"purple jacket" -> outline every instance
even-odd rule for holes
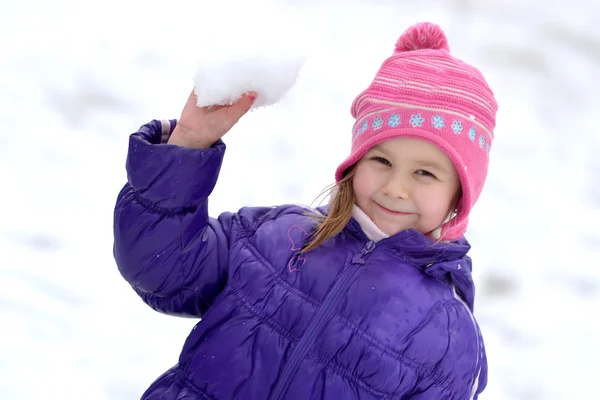
[[[114,255],[121,274],[148,305],[165,314],[201,318],[184,344],[178,363],[157,379],[143,395],[143,400],[242,399],[297,400],[320,399],[361,399],[464,400],[477,398],[487,382],[487,365],[482,338],[472,313],[474,292],[468,243],[464,239],[451,243],[435,243],[411,229],[376,243],[369,241],[356,221],[352,219],[341,233],[307,254],[298,254],[316,222],[303,207],[293,205],[242,209],[236,213],[223,213],[216,219],[207,216],[207,202],[218,176],[225,149],[221,140],[205,151],[161,144],[161,121],[152,121],[131,136],[127,161],[128,182],[117,198],[114,225]],[[176,123],[169,121],[166,134]]]

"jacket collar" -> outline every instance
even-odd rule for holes
[[[368,238],[368,239],[373,241],[378,242],[389,237],[389,235],[383,232],[369,217],[361,208],[354,204],[352,216],[359,224],[362,230]]]
[[[355,212],[345,229],[346,233],[361,241],[366,242],[370,240],[376,241],[378,246],[420,269],[426,274],[439,280],[451,283],[456,289],[458,293],[473,311],[474,295],[474,285],[472,277],[472,265],[470,257],[466,255],[470,249],[470,245],[464,236],[454,241],[435,241],[412,229],[405,230],[389,237],[379,230],[383,236],[375,232],[374,236],[371,224],[375,225],[364,212],[359,213]],[[329,206],[319,207],[321,213],[328,214]]]

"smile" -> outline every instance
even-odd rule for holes
[[[383,206],[378,203],[374,203],[385,212],[390,214],[397,215],[410,215],[413,213],[406,213],[404,212],[391,210]]]

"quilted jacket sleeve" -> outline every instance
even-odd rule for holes
[[[218,219],[209,218],[207,206],[208,198],[216,183],[225,150],[224,142],[219,141],[206,150],[190,149],[161,143],[175,126],[175,121],[154,121],[141,127],[139,131],[130,136],[126,167],[128,180],[118,197],[114,214],[114,256],[120,272],[146,303],[156,310],[170,315],[201,317],[224,286],[227,280],[229,237],[234,214],[224,214]]]

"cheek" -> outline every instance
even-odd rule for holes
[[[449,212],[453,201],[453,194],[446,190],[433,190],[429,191],[424,191],[418,194],[420,195],[415,199],[418,203],[422,211],[426,212],[432,216],[445,215]]]
[[[360,200],[361,198],[365,196],[366,191],[367,191],[365,187],[365,181],[360,179],[360,177],[358,174],[354,177],[353,184],[353,190],[356,200]]]
[[[363,199],[372,195],[374,191],[376,184],[374,180],[372,175],[367,172],[369,171],[359,170],[356,174],[353,180],[353,188],[355,196],[357,200]]]

